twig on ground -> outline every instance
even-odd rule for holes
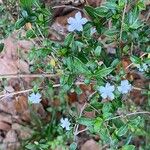
[[[19,94],[22,94],[31,92],[33,89],[28,89],[26,90],[25,90],[14,92],[7,94],[0,95],[0,98],[12,96]],[[57,88],[61,86],[60,84],[55,84],[54,83],[53,88]],[[84,82],[76,82],[75,85],[79,85],[84,84]],[[40,90],[43,88],[41,87],[38,89]]]
[[[18,91],[7,94],[0,95],[0,98],[8,97],[20,94],[28,93],[34,90],[32,89],[28,89],[26,90]],[[60,87],[60,84],[56,84],[52,86],[55,88]],[[40,91],[42,88],[39,88]]]
[[[5,75],[0,75],[0,78],[43,78],[47,77],[51,78],[55,77],[59,77],[61,75],[55,74],[3,74]]]

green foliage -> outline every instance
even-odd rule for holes
[[[0,40],[7,37],[14,29],[14,25],[15,19],[17,12],[17,2],[14,0],[5,0],[3,3],[5,4],[0,4]]]
[[[45,150],[49,149],[56,150],[61,144],[61,149],[67,149],[74,150],[79,148],[75,136],[78,136],[76,129],[78,125],[82,125],[86,127],[88,134],[97,135],[101,138],[99,143],[101,147],[107,144],[108,148],[113,150],[117,149],[124,150],[134,150],[135,148],[133,141],[139,136],[142,136],[146,142],[150,139],[149,133],[150,119],[143,114],[135,114],[139,109],[131,102],[129,93],[120,93],[118,87],[121,81],[127,79],[128,77],[127,71],[133,70],[138,72],[143,69],[142,73],[147,80],[150,74],[149,66],[150,60],[150,45],[150,28],[146,20],[140,17],[142,11],[146,9],[144,2],[140,0],[133,2],[129,0],[108,0],[100,6],[95,8],[91,6],[85,6],[84,11],[91,19],[83,26],[83,31],[68,33],[63,42],[54,41],[49,39],[49,30],[52,19],[52,8],[43,5],[37,0],[20,0],[20,11],[19,18],[15,24],[15,29],[18,30],[22,28],[25,29],[26,35],[22,38],[38,42],[38,46],[35,44],[30,51],[29,56],[29,60],[33,63],[29,70],[34,73],[43,73],[57,75],[57,77],[52,79],[44,78],[35,80],[32,84],[36,90],[40,87],[44,86],[41,91],[44,98],[48,101],[49,107],[45,109],[51,114],[49,122],[43,122],[33,111],[31,114],[33,118],[31,123],[34,131],[33,137],[24,142],[26,149],[36,149]],[[84,92],[90,94],[87,99],[87,104],[83,111],[79,113],[76,109],[70,108],[66,94],[71,92],[75,92],[79,95]],[[60,118],[63,116],[68,116],[71,121],[71,126],[69,131],[64,131],[60,125]],[[80,83],[93,86],[93,93],[84,91],[78,84]],[[133,63],[125,68],[122,62],[123,58],[130,58],[127,60]],[[93,111],[95,113],[93,118],[83,116],[84,112],[89,112]],[[148,101],[145,106],[141,107],[141,110],[150,111],[150,102]],[[113,88],[114,99],[104,98]],[[145,149],[149,148],[150,143],[140,143],[141,148]],[[149,93],[149,87],[146,87],[141,90],[147,96]],[[110,83],[111,87],[104,91],[106,83]],[[2,51],[4,46],[0,43],[0,51]],[[58,92],[53,88],[60,86]],[[97,31],[94,33],[90,32],[93,28]],[[136,50],[141,50],[140,55],[139,55]],[[100,92],[100,86],[105,93]],[[142,69],[139,67],[145,65]],[[57,106],[52,105],[58,103]],[[2,12],[4,11],[2,7]]]

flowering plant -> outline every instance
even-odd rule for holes
[[[149,94],[149,85],[145,84],[143,88],[136,86],[134,75],[141,76],[147,81],[150,74],[149,57],[150,48],[149,44],[150,40],[149,36],[150,28],[146,19],[141,20],[140,17],[141,12],[146,9],[145,4],[142,0],[138,0],[131,5],[131,1],[121,0],[108,0],[100,6],[95,8],[90,6],[85,6],[84,10],[76,12],[74,16],[68,18],[66,28],[68,33],[63,42],[57,42],[49,39],[49,25],[52,17],[51,10],[44,6],[38,1],[21,0],[21,16],[15,25],[16,29],[29,25],[26,31],[25,39],[34,40],[38,43],[38,47],[35,43],[29,54],[29,59],[32,63],[30,70],[35,73],[42,73],[42,78],[34,81],[34,86],[38,87],[39,92],[32,93],[27,99],[33,104],[42,102],[42,98],[47,100],[48,106],[45,106],[48,113],[51,113],[50,121],[41,127],[42,133],[38,134],[38,138],[30,141],[26,147],[29,149],[37,148],[42,149],[57,149],[58,144],[63,146],[67,149],[67,142],[71,150],[79,148],[77,137],[82,135],[83,132],[91,136],[96,134],[99,138],[99,143],[100,147],[106,146],[106,149],[135,150],[136,146],[133,141],[140,135],[147,142],[150,138],[148,131],[150,119],[142,117],[149,114],[150,106],[149,100],[145,101],[146,105],[140,108],[133,102],[132,94],[135,90],[146,96]],[[77,111],[73,104],[69,100],[67,93],[72,93],[72,91],[80,97],[84,93],[88,93],[85,97],[84,101],[81,105],[82,107]],[[87,92],[82,89],[80,85],[84,85],[88,87],[92,87],[92,90]],[[147,149],[150,147],[150,143],[144,144],[140,143],[141,148]],[[95,112],[91,118],[85,114],[89,112]],[[59,99],[58,107],[52,107],[58,98]],[[141,51],[137,54],[136,52],[137,48]],[[54,88],[60,87],[58,91]]]

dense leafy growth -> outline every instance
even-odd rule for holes
[[[118,149],[123,150],[135,150],[134,139],[140,135],[144,141],[150,140],[150,118],[143,113],[138,113],[139,109],[131,100],[130,91],[136,89],[133,84],[134,80],[128,76],[131,71],[139,72],[147,81],[150,74],[150,27],[146,19],[140,18],[142,11],[146,9],[145,3],[141,0],[134,1],[130,0],[108,0],[100,6],[95,8],[91,6],[85,6],[83,13],[91,18],[85,21],[83,15],[80,11],[75,17],[68,18],[69,26],[69,31],[63,42],[58,41],[53,41],[49,39],[49,32],[52,21],[53,8],[46,7],[37,0],[20,0],[20,15],[14,26],[16,30],[24,29],[26,34],[23,39],[34,40],[39,44],[33,46],[29,54],[29,59],[32,63],[30,71],[34,73],[43,73],[55,75],[58,77],[56,81],[60,82],[59,92],[53,88],[56,83],[54,79],[43,78],[33,82],[34,90],[33,96],[41,92],[43,97],[52,101],[59,98],[60,104],[57,108],[48,107],[46,110],[52,114],[50,122],[46,123],[42,121],[33,113],[33,125],[35,132],[32,138],[24,142],[26,149],[34,150],[42,150],[55,149],[59,144],[62,149],[67,149],[67,144],[70,145],[70,150],[74,150],[78,148],[77,139],[78,125],[84,125],[86,129],[87,134],[91,135],[98,135],[100,139],[99,143],[100,147],[105,146],[112,150]],[[80,115],[73,106],[68,106],[66,94],[73,91],[79,95],[83,92],[78,83],[80,82],[88,86],[92,85],[94,92],[89,95],[83,111]],[[150,103],[149,99],[141,109],[140,107],[140,112],[150,111]],[[140,148],[145,150],[150,148],[150,142],[144,142],[140,144]],[[95,111],[95,116],[92,118],[85,117],[83,112],[90,112]],[[150,91],[148,85],[140,91],[147,97]],[[130,62],[129,66],[124,66],[123,61],[126,57]],[[60,117],[56,117],[59,113],[66,118],[60,122]],[[3,44],[0,44],[0,52],[3,48]],[[41,85],[45,87],[39,91]],[[75,20],[79,22],[77,26]]]

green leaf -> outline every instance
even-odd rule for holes
[[[135,150],[135,146],[133,145],[127,145],[123,146],[121,150]]]
[[[23,8],[27,9],[31,8],[33,4],[36,0],[20,0],[20,3]]]
[[[26,33],[26,37],[29,38],[35,38],[36,36],[33,30],[28,30]]]
[[[139,8],[140,12],[141,10],[145,10],[146,8],[144,1],[138,1],[137,6]]]
[[[112,117],[112,113],[107,112],[103,114],[103,119],[108,119]]]
[[[74,79],[72,75],[68,75],[64,74],[66,75],[61,76],[60,81],[60,83],[63,88],[63,90],[68,91],[71,87],[73,84]]]
[[[104,68],[97,71],[93,76],[93,77],[97,77],[101,78],[106,76],[112,72],[113,70],[114,69],[110,67],[108,68]]]
[[[90,104],[90,105],[93,106],[92,109],[93,107],[98,110],[102,109],[102,103],[100,103],[96,101],[92,100]]]
[[[104,33],[104,35],[111,37],[117,35],[115,34],[119,33],[117,29],[111,28],[113,29],[107,29]]]
[[[123,52],[127,54],[130,48],[127,44],[123,49]]]
[[[139,124],[143,123],[142,122],[142,118],[139,116],[138,116],[134,118],[131,118],[129,122],[129,126],[131,126],[135,128],[137,128]]]
[[[120,63],[120,60],[119,59],[115,59],[111,64],[111,67],[114,68]]]
[[[107,127],[102,126],[104,127],[101,127],[101,130],[99,132],[100,137],[105,143],[109,143],[111,139],[109,132],[106,128]]]
[[[118,3],[121,8],[123,8],[126,2],[126,0],[119,0]]]
[[[140,64],[141,63],[141,59],[138,57],[132,55],[130,58],[130,59],[132,62],[132,63],[136,64]]]
[[[130,28],[133,29],[138,29],[142,24],[137,18],[132,24],[131,26],[130,24]]]
[[[95,132],[96,132],[100,131],[102,123],[103,123],[103,119],[99,117],[98,116],[95,120],[94,124],[94,128]]]
[[[105,115],[106,112],[110,112],[112,108],[112,105],[109,101],[108,103],[104,103],[102,109],[102,111]]]
[[[3,51],[4,47],[4,43],[0,43],[0,53]]]
[[[83,91],[82,91],[80,87],[76,86],[78,87],[75,87],[75,91],[78,95],[82,94]]]
[[[137,9],[133,9],[135,10],[130,11],[128,15],[128,22],[129,28],[134,29],[138,29],[142,24],[140,20],[139,19],[139,11]]]
[[[78,123],[82,125],[84,125],[88,127],[92,126],[94,124],[94,120],[90,118],[88,118],[82,117],[78,119]]]
[[[97,7],[93,13],[96,13],[94,14],[100,17],[106,17],[108,12],[108,11],[107,7],[101,6],[102,7]]]
[[[126,125],[123,126],[116,131],[116,135],[118,135],[120,137],[126,134],[128,130],[128,126]]]
[[[17,21],[15,24],[15,29],[18,30],[25,25],[26,21],[22,18],[18,20]]]
[[[30,143],[24,147],[27,148],[29,150],[35,150],[36,149],[35,145],[34,145]]]
[[[76,150],[77,148],[77,143],[74,142],[70,145],[69,150]]]
[[[117,11],[117,6],[116,2],[112,2],[114,1],[110,2],[106,2],[104,6],[105,7],[110,10],[114,12],[115,12],[116,9]]]
[[[89,6],[85,6],[85,9],[88,14],[93,18],[95,18],[96,17],[94,13],[95,11],[95,9],[93,7]]]
[[[65,46],[69,46],[72,42],[74,37],[74,34],[73,33],[69,33],[66,38],[65,37],[64,44]]]
[[[94,52],[95,56],[98,56],[96,57],[100,56],[102,47],[101,46],[97,46],[97,47]]]
[[[87,66],[80,60],[78,58],[74,57],[73,65],[74,67],[74,71],[79,74],[88,75],[92,74],[91,73]]]

